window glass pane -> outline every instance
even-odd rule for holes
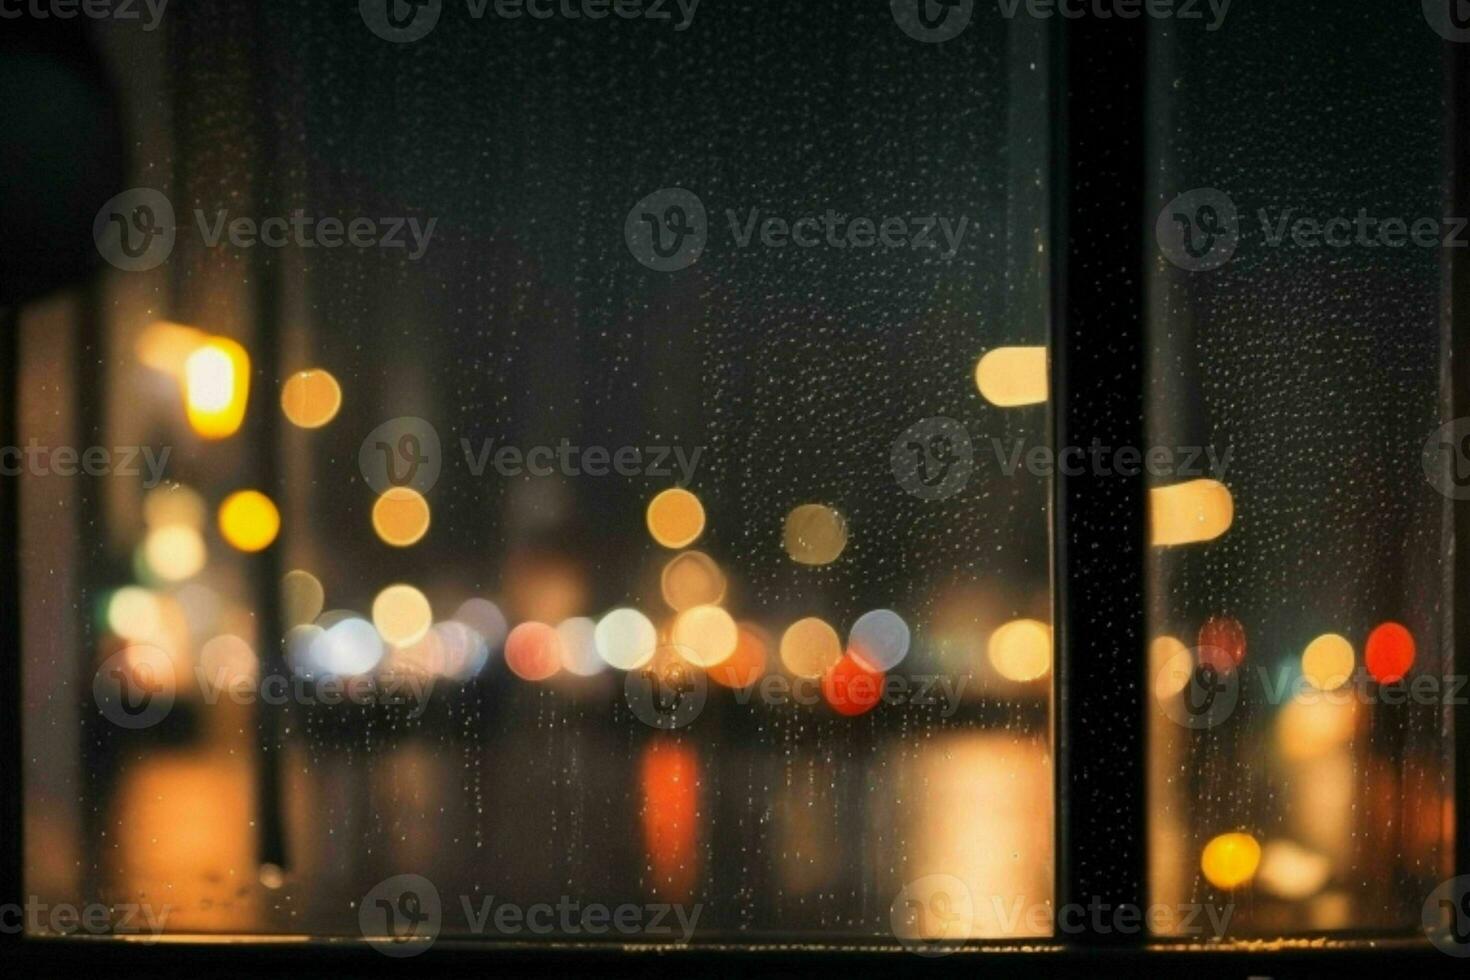
[[[482,16],[447,2],[422,38],[382,22],[384,6],[301,3],[171,5],[157,31],[96,25],[134,154],[126,187],[98,221],[108,268],[98,287],[24,312],[26,433],[45,446],[145,447],[150,454],[107,476],[24,475],[28,878],[44,902],[166,904],[168,931],[361,935],[425,923],[437,895],[439,934],[526,940],[912,940],[1049,934],[1052,872],[1050,564],[1046,383],[1047,51],[1037,22],[989,23],[938,43],[882,5],[714,3],[673,22]],[[592,906],[639,911],[597,932],[580,917]],[[652,903],[678,903],[686,917],[649,922]],[[330,705],[323,685],[357,679]]]
[[[1224,29],[1210,33],[1165,24],[1154,29],[1152,97],[1156,260],[1150,296],[1149,439],[1154,446],[1183,450],[1192,468],[1150,476],[1154,544],[1149,574],[1152,884],[1155,900],[1232,906],[1231,937],[1343,930],[1416,931],[1426,897],[1448,874],[1452,784],[1448,762],[1448,496],[1455,492],[1439,429],[1445,389],[1445,239],[1458,225],[1444,221],[1446,194],[1442,41],[1414,5],[1401,10],[1306,3],[1237,5]]]

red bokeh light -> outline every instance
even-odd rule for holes
[[[1401,680],[1412,666],[1415,658],[1415,642],[1409,631],[1401,624],[1394,622],[1385,622],[1376,627],[1369,635],[1366,646],[1365,661],[1369,672],[1380,684],[1390,684]]]
[[[827,703],[838,713],[848,716],[860,715],[872,709],[881,700],[885,674],[869,669],[848,652],[824,674],[822,680],[822,692]]]
[[[1211,616],[1200,628],[1198,636],[1198,659],[1201,664],[1207,664],[1221,675],[1232,673],[1243,661],[1246,653],[1246,635],[1243,625],[1235,618],[1228,616]]]

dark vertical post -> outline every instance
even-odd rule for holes
[[[0,903],[23,903],[22,797],[23,789],[21,652],[19,536],[19,478],[0,477],[0,691],[11,699],[11,709],[0,713],[0,765],[3,769],[3,810],[0,814],[0,826],[6,829],[0,849]],[[17,306],[0,306],[0,400],[0,446],[19,446],[19,314]]]
[[[262,488],[279,506],[284,507],[284,482],[280,464],[282,444],[276,395],[281,345],[281,278],[276,250],[260,248],[253,257],[255,286],[256,352],[252,418],[248,432]],[[279,206],[275,121],[271,114],[276,102],[272,88],[272,49],[269,5],[258,5],[252,25],[254,60],[252,68],[256,126],[252,195],[257,213],[265,215],[283,213]],[[289,859],[284,825],[281,750],[283,707],[262,702],[258,705],[257,774],[257,820],[260,862],[287,868]],[[253,560],[253,582],[259,609],[261,675],[287,676],[283,650],[284,620],[281,598],[283,540],[279,540]]]
[[[1448,154],[1450,169],[1450,215],[1470,215],[1470,113],[1464,109],[1470,96],[1470,44],[1447,43],[1448,87],[1446,102]],[[1450,323],[1449,351],[1451,418],[1470,416],[1470,319],[1470,258],[1465,249],[1448,250],[1450,281]],[[1470,582],[1470,500],[1452,501],[1453,551],[1449,608],[1453,632],[1453,675],[1470,676],[1470,626],[1464,605],[1455,600],[1463,594],[1463,583]],[[1470,711],[1461,698],[1452,709],[1454,792],[1454,875],[1470,875],[1470,746]]]
[[[1107,464],[1093,465],[1092,447],[1143,446],[1145,94],[1146,21],[1084,17],[1064,23],[1056,112],[1059,179],[1054,221],[1052,388],[1055,448],[1077,446],[1088,454],[1080,476],[1057,475],[1055,487],[1056,629],[1059,653],[1056,682],[1056,784],[1058,808],[1057,899],[1059,912],[1066,905],[1146,906],[1144,573],[1146,536],[1143,477],[1118,477]],[[1117,944],[1130,938],[1093,929],[1090,914],[1058,926],[1060,941],[1086,946]]]

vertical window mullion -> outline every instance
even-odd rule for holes
[[[1146,907],[1144,571],[1146,533],[1142,476],[1117,476],[1106,463],[1117,446],[1143,446],[1145,20],[1082,18],[1065,22],[1057,102],[1059,193],[1053,240],[1057,243],[1052,354],[1053,436],[1059,465],[1054,489],[1056,612],[1059,669],[1056,673],[1057,884],[1058,940],[1083,947],[1137,942],[1141,939],[1098,927],[1092,916],[1074,911],[1094,905]],[[1100,466],[1092,449],[1106,450]]]

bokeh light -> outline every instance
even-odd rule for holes
[[[433,616],[430,602],[422,592],[411,585],[401,583],[388,586],[379,592],[372,605],[372,621],[385,641],[396,646],[405,646],[415,643],[426,635],[433,624]]]
[[[1319,690],[1330,691],[1342,686],[1351,678],[1355,664],[1353,645],[1341,635],[1329,633],[1318,636],[1307,645],[1301,657],[1302,674],[1307,681]]]
[[[259,552],[274,542],[280,529],[280,516],[275,504],[264,494],[254,490],[242,490],[229,495],[221,504],[218,513],[218,527],[225,541],[240,551],[249,552]]]
[[[563,658],[560,648],[560,639],[555,629],[543,622],[529,621],[518,625],[510,631],[506,641],[505,660],[509,669],[519,677],[528,681],[542,681],[554,676],[561,669]]]
[[[206,504],[197,492],[181,484],[163,484],[148,491],[143,499],[143,514],[145,523],[151,528],[159,528],[174,525],[181,525],[202,530],[206,514]]]
[[[991,664],[1002,677],[1015,682],[1029,682],[1045,676],[1050,670],[1052,658],[1052,633],[1049,625],[1034,619],[1018,619],[1003,624],[992,633],[987,644],[987,654]]]
[[[321,583],[312,573],[299,569],[290,571],[282,578],[281,593],[286,628],[307,624],[316,620],[324,608],[325,592]]]
[[[974,374],[978,390],[987,401],[998,407],[1015,407],[1045,403],[1048,397],[1047,348],[1040,346],[1012,346],[993,349],[981,357],[976,366]]]
[[[250,367],[248,354],[240,344],[227,338],[212,337],[188,355],[184,365],[184,397],[188,422],[197,434],[207,439],[222,439],[234,434],[243,422],[248,399]]]
[[[607,665],[598,652],[595,640],[596,623],[588,617],[572,617],[561,622],[556,626],[563,669],[576,676],[587,677],[601,672]]]
[[[136,642],[149,641],[159,633],[162,623],[162,613],[158,599],[152,591],[136,586],[128,586],[119,589],[111,595],[107,608],[106,616],[109,628],[118,637]]]
[[[844,655],[822,677],[822,691],[824,699],[831,708],[840,714],[851,717],[863,714],[875,707],[881,699],[886,675],[882,671],[871,669],[850,655]]]
[[[907,654],[911,640],[911,632],[906,622],[894,611],[887,609],[874,609],[859,616],[849,631],[848,653],[870,669],[877,671],[891,670],[899,664]]]
[[[659,493],[649,503],[646,514],[646,523],[651,536],[662,546],[673,549],[681,549],[687,547],[700,537],[704,530],[706,517],[703,505],[693,493],[681,488],[670,488]]]
[[[639,669],[651,661],[657,648],[657,631],[653,624],[643,613],[631,608],[619,608],[610,611],[598,622],[594,636],[597,652],[609,666],[624,670]]]
[[[781,662],[790,673],[798,677],[813,679],[820,677],[837,663],[844,653],[836,630],[823,619],[816,617],[807,617],[794,622],[783,634],[780,643],[779,654]]]
[[[1394,622],[1384,622],[1377,627],[1369,634],[1365,651],[1365,664],[1370,674],[1381,684],[1392,684],[1405,677],[1415,661],[1416,649],[1412,634],[1401,624]]]
[[[1297,696],[1283,706],[1276,719],[1276,734],[1279,750],[1284,758],[1295,761],[1318,759],[1345,745],[1351,740],[1356,726],[1357,706],[1354,700],[1340,697],[1326,698],[1319,695]]]
[[[151,529],[144,540],[142,547],[143,559],[150,573],[158,579],[168,582],[181,582],[199,573],[205,565],[207,557],[206,545],[202,536],[196,528],[183,524],[171,524]]]
[[[354,613],[338,611],[326,613],[318,622],[321,632],[310,637],[309,660],[313,676],[319,673],[341,677],[364,676],[377,665],[386,652],[381,636],[374,625]]]
[[[709,677],[717,683],[725,687],[738,690],[750,688],[760,680],[767,672],[770,638],[764,631],[754,624],[742,622],[737,624],[738,635],[736,648],[729,658],[709,670]]]
[[[1170,699],[1183,691],[1189,683],[1194,669],[1194,658],[1188,647],[1179,639],[1170,635],[1161,635],[1150,643],[1150,668],[1154,683],[1154,695],[1161,701]]]
[[[724,661],[733,654],[738,643],[738,630],[729,613],[717,606],[705,605],[691,608],[679,613],[670,630],[671,641],[683,658],[699,667],[711,667]]]
[[[483,597],[473,597],[463,601],[452,617],[452,620],[464,624],[474,630],[489,649],[498,649],[503,646],[508,632],[508,624],[504,614],[496,603]]]
[[[846,521],[836,510],[826,505],[813,503],[797,506],[788,513],[783,530],[783,543],[788,555],[797,563],[817,566],[829,564],[837,560],[846,546],[849,537]]]
[[[1246,655],[1246,635],[1243,625],[1232,616],[1210,616],[1200,627],[1197,644],[1199,662],[1210,666],[1221,675],[1230,674],[1242,663]]]
[[[1224,890],[1234,890],[1250,882],[1255,876],[1261,860],[1262,848],[1254,837],[1246,833],[1232,832],[1219,835],[1210,841],[1203,850],[1200,867],[1206,879],[1215,887]]]
[[[717,604],[725,597],[726,579],[718,565],[708,555],[698,551],[685,551],[671,558],[663,568],[660,581],[662,595],[667,605],[675,611],[680,611],[699,605]]]
[[[391,487],[377,498],[372,511],[372,521],[375,532],[383,542],[395,547],[408,547],[414,545],[427,534],[430,524],[430,510],[427,500],[414,489],[406,487]]]
[[[284,383],[281,394],[281,407],[288,420],[298,427],[310,429],[320,428],[330,422],[337,414],[341,406],[342,392],[338,381],[330,372],[320,369],[307,369],[294,374]]]
[[[1228,487],[1216,480],[1204,478],[1167,486],[1149,488],[1149,525],[1152,544],[1159,546],[1171,546],[1209,541],[1223,535],[1233,523],[1234,511],[1233,499]]]

